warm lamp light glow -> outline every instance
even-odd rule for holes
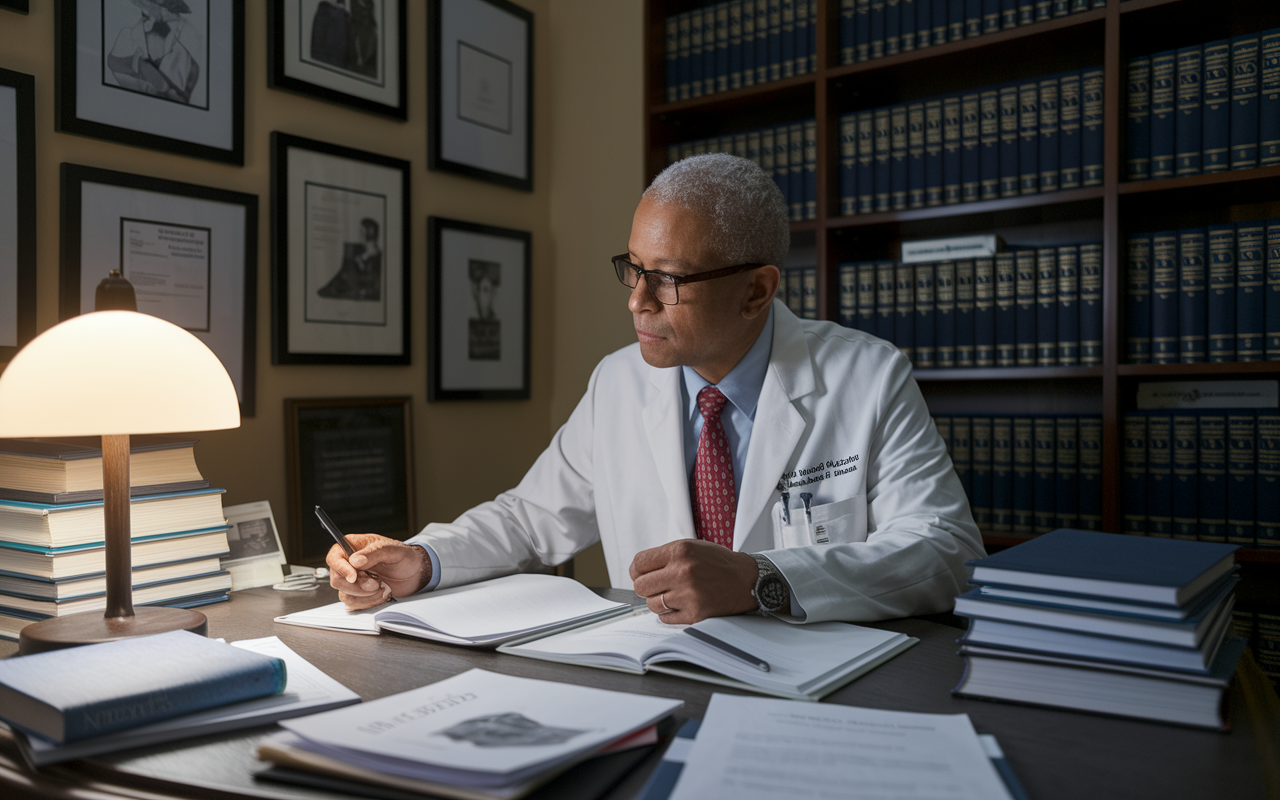
[[[44,332],[21,350],[0,376],[0,437],[94,436],[185,432],[234,428],[240,425],[239,406],[233,383],[218,358],[204,343],[182,328],[150,315],[126,311],[103,311],[76,316]]]

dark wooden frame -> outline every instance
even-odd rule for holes
[[[306,364],[407,365],[411,363],[410,270],[410,208],[410,162],[403,160],[275,131],[271,135],[271,145],[272,327],[272,364]],[[400,339],[402,352],[398,355],[372,354],[290,353],[288,335],[288,271],[289,259],[287,226],[289,202],[287,153],[289,148],[303,149],[351,161],[375,165],[401,171],[402,217],[401,245],[402,253],[402,296],[400,300],[403,329]],[[393,233],[389,231],[386,236],[389,242]]]
[[[232,22],[233,40],[231,44],[232,101],[230,110],[232,117],[232,147],[226,149],[77,117],[76,75],[77,63],[76,33],[77,21],[75,0],[57,0],[55,7],[55,130],[98,138],[133,146],[153,149],[244,166],[244,68],[245,54],[244,33],[245,11],[244,0],[232,0]]]
[[[403,414],[404,478],[406,523],[402,530],[371,531],[403,540],[417,533],[414,468],[414,442],[412,422],[412,396],[393,397],[300,398],[285,398],[284,405],[286,448],[286,467],[288,490],[287,535],[285,547],[291,563],[322,564],[326,550],[318,554],[304,554],[304,527],[314,526],[314,530],[322,530],[311,508],[303,508],[303,488],[306,482],[301,456],[305,433],[300,426],[300,412],[308,410],[331,410],[335,412],[348,412],[366,408],[401,408]],[[343,519],[339,509],[326,509],[345,533],[372,532],[358,529],[360,523]]]
[[[397,105],[389,105],[334,89],[318,85],[286,74],[285,56],[284,3],[292,0],[270,0],[267,10],[268,18],[268,54],[267,58],[268,84],[270,88],[283,90],[385,116],[403,121],[407,119],[407,38],[406,29],[408,0],[394,0],[398,5],[399,35],[399,56],[398,63],[399,85],[399,96]]]
[[[534,167],[533,133],[534,127],[534,21],[532,12],[505,0],[474,0],[474,2],[484,2],[523,21],[527,28],[526,51],[526,81],[523,88],[527,96],[525,157],[527,177],[523,179],[471,165],[448,160],[442,156],[442,121],[443,117],[441,84],[442,76],[441,60],[443,47],[442,43],[441,4],[452,0],[428,0],[428,169],[452,173],[524,191],[533,191]]]
[[[242,328],[242,354],[243,373],[240,380],[244,392],[240,405],[242,417],[255,417],[256,401],[256,349],[258,225],[258,196],[244,193],[67,163],[61,165],[61,207],[59,320],[65,320],[85,312],[80,305],[81,297],[82,183],[95,183],[143,192],[171,195],[243,207],[245,236],[243,290],[244,294],[243,319],[231,323]],[[217,318],[218,308],[210,310],[210,320]]]
[[[455,400],[516,400],[529,399],[531,395],[531,285],[532,263],[531,232],[431,216],[428,220],[428,402]],[[524,256],[523,278],[521,282],[524,314],[522,358],[523,362],[521,389],[445,389],[441,387],[442,306],[443,299],[441,289],[443,268],[441,248],[442,235],[445,230],[451,230],[516,240],[523,244]]]
[[[15,91],[17,169],[16,173],[17,227],[16,231],[17,257],[16,285],[11,288],[17,296],[17,346],[0,346],[0,363],[8,361],[36,335],[36,300],[37,278],[35,131],[35,77],[27,74],[0,69],[0,85],[12,87]],[[11,287],[0,287],[1,291]]]
[[[9,9],[16,12],[25,14],[29,13],[29,9],[28,0],[0,0],[0,7]]]

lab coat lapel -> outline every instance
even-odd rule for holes
[[[642,415],[650,448],[661,485],[667,497],[671,516],[672,533],[684,538],[694,538],[691,503],[683,450],[681,418],[681,369],[677,368],[651,369],[651,387]]]

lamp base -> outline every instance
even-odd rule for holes
[[[187,609],[144,606],[134,609],[134,617],[103,617],[100,612],[86,612],[45,620],[27,625],[19,633],[19,656],[177,630],[185,630],[204,636],[208,634],[208,619],[201,613]]]

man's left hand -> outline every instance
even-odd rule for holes
[[[713,542],[691,539],[682,539],[637,553],[629,570],[635,592],[646,599],[648,607],[667,624],[689,624],[711,617],[734,615],[754,610],[759,606],[752,594],[760,571],[751,555],[730,550]]]

